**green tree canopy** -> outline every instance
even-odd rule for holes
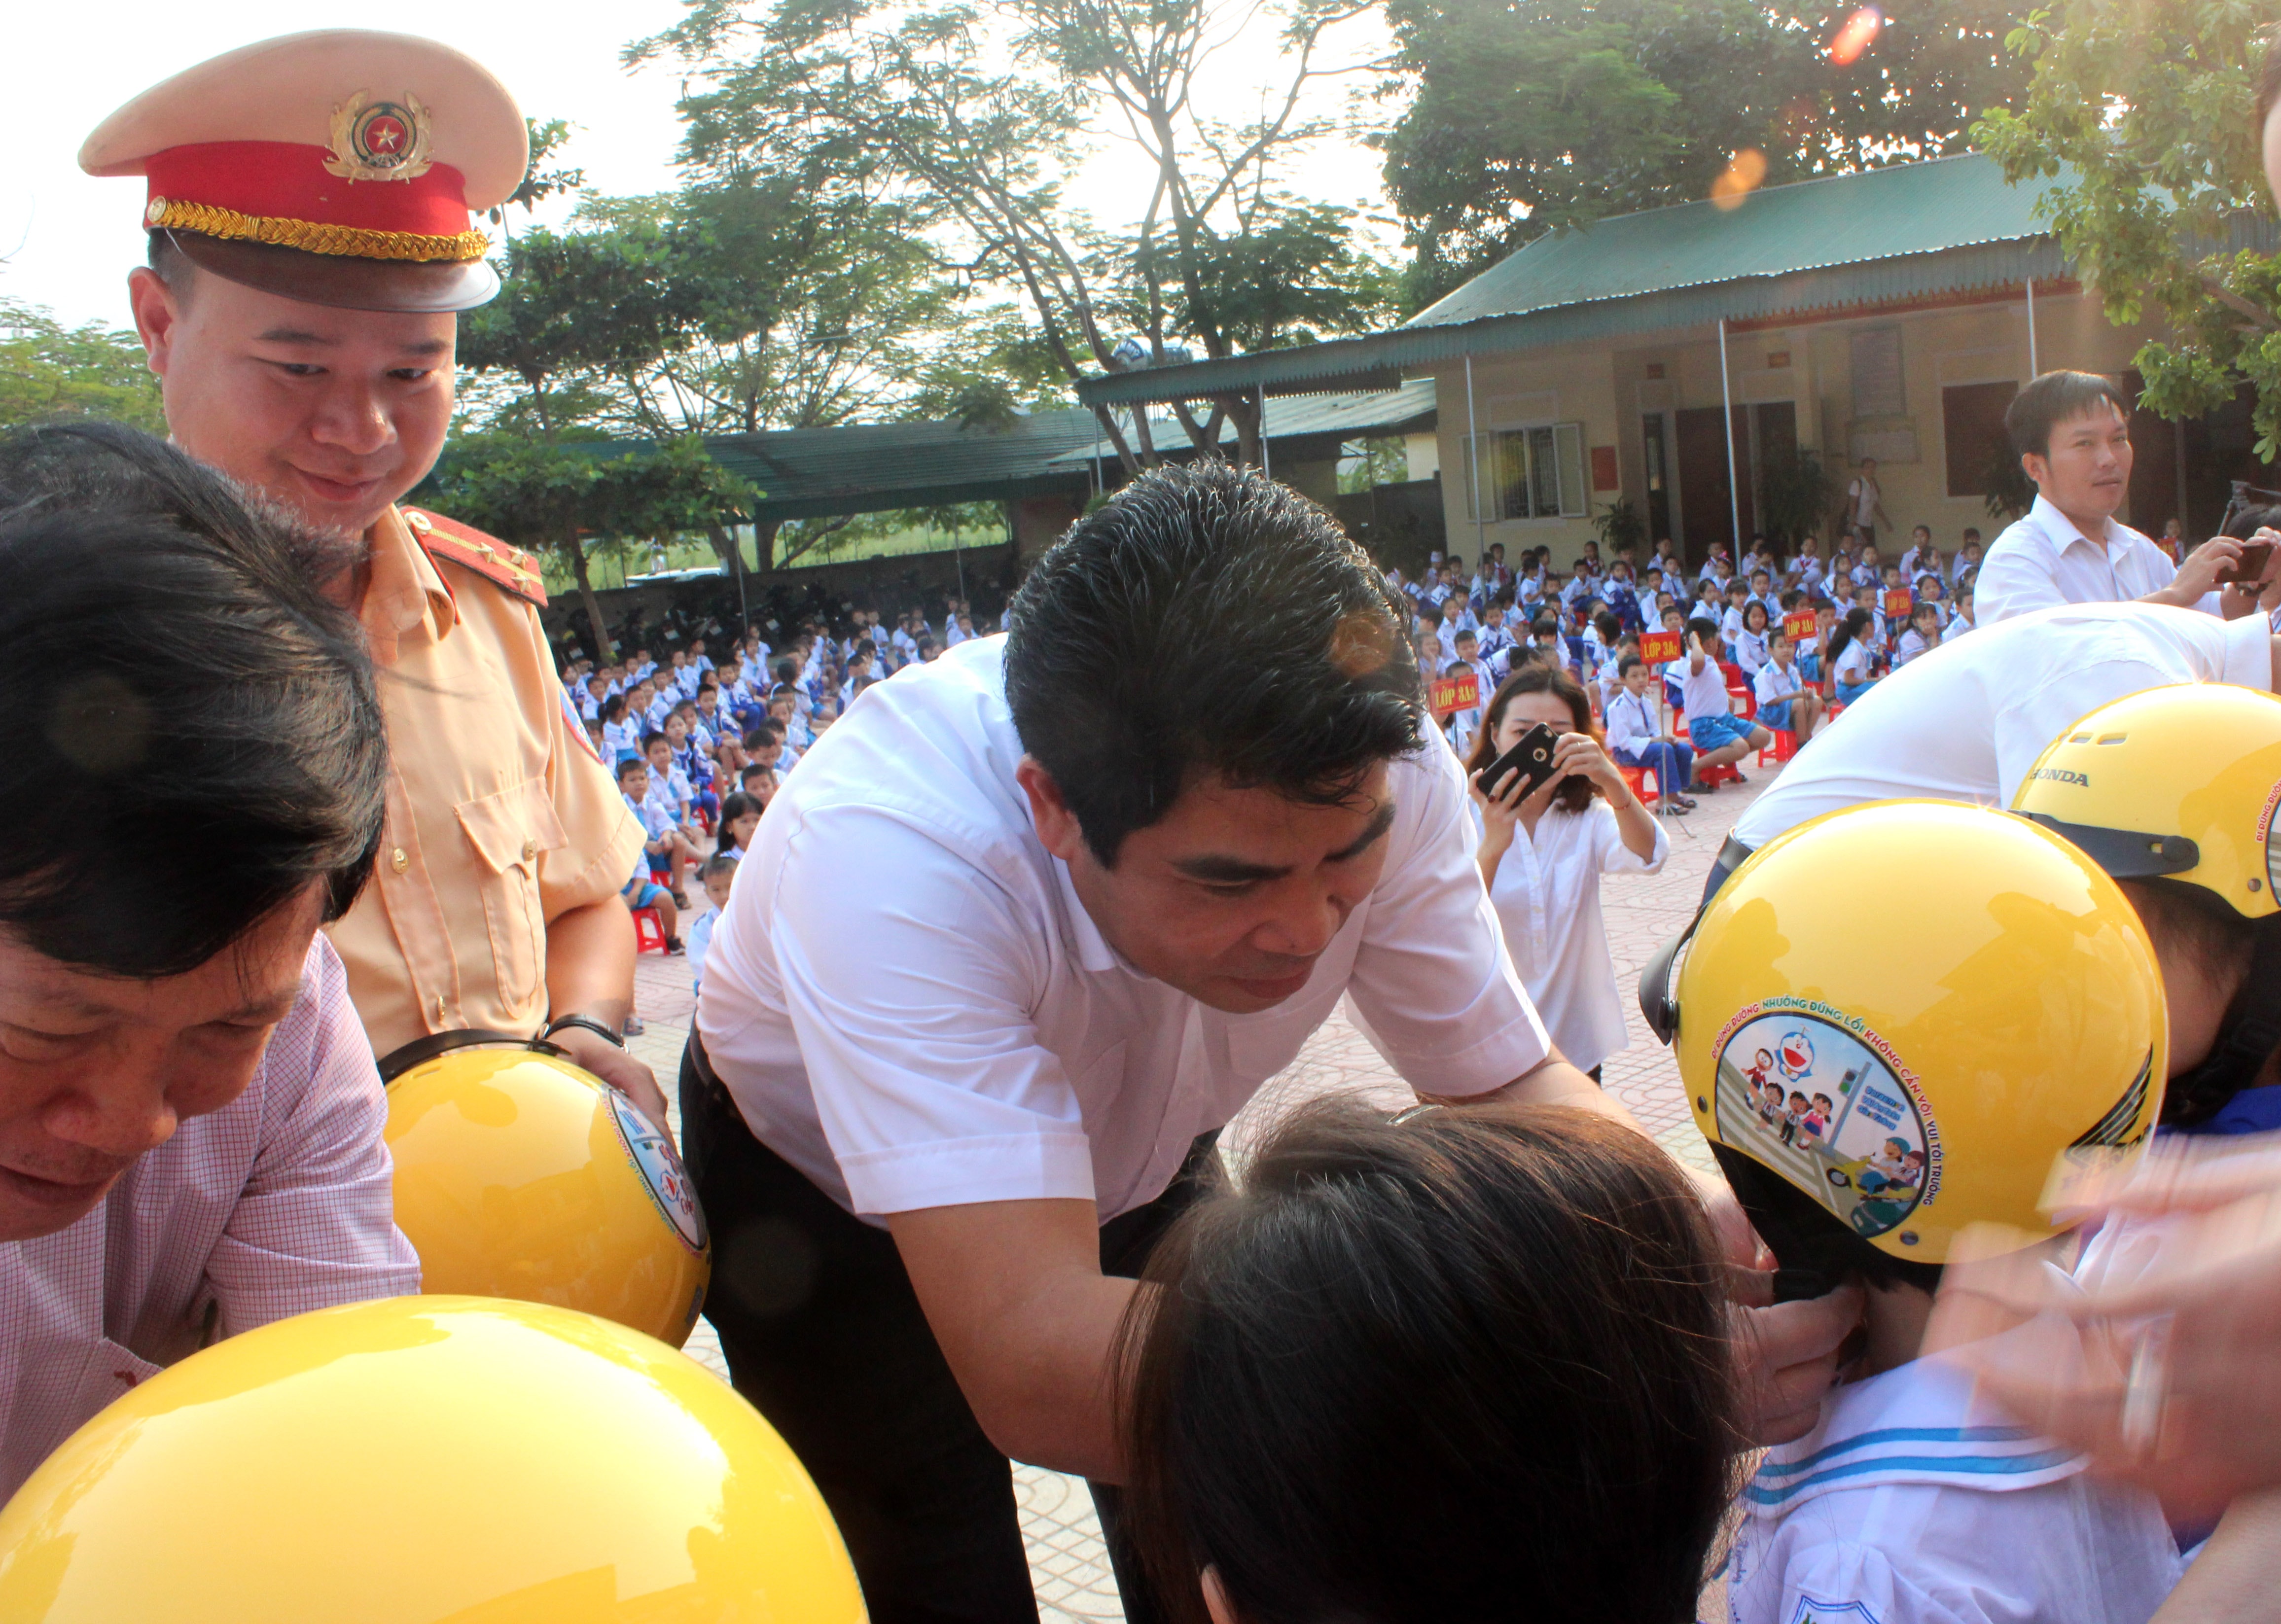
[[[1767,184],[1965,151],[1975,116],[2017,99],[2027,71],[2005,54],[2005,37],[2019,8],[2009,0],[1891,0],[1877,35],[1849,63],[1829,50],[1855,6],[1782,6],[1766,0],[1388,0],[1388,16],[1400,43],[1399,73],[1386,88],[1411,100],[1385,138],[1388,189],[1417,249],[1407,299],[1419,307],[1543,232],[1614,214],[1704,198],[1737,151],[1761,153]]]
[[[92,321],[68,328],[45,308],[0,297],[0,428],[14,427],[58,417],[85,415],[112,418],[160,436],[166,433],[158,379],[147,368],[143,349],[134,333]]]
[[[2062,175],[2044,205],[2060,243],[2115,324],[2161,320],[2172,336],[2145,344],[2137,358],[2147,407],[2173,419],[2203,414],[2231,400],[2245,381],[2254,387],[2258,457],[2270,462],[2281,448],[2281,262],[2268,252],[2228,247],[2236,226],[2273,215],[2253,111],[2269,11],[2229,0],[2071,0],[2031,14],[2013,36],[2013,47],[2034,65],[2030,93],[2017,112],[1998,110],[1981,121],[1977,135],[2012,178]]]
[[[1010,290],[1025,304],[1036,338],[1023,352],[1050,357],[1064,380],[1169,360],[1183,350],[1214,357],[1368,327],[1384,312],[1388,277],[1356,244],[1350,213],[1294,199],[1278,182],[1291,156],[1327,128],[1305,111],[1313,81],[1355,65],[1323,61],[1325,31],[1367,9],[1364,0],[1294,0],[1283,12],[1284,80],[1256,118],[1228,124],[1208,118],[1192,94],[1199,71],[1249,12],[1212,0],[693,0],[684,22],[631,54],[677,57],[692,73],[684,158],[697,175],[788,176],[805,197],[864,197],[903,210],[907,229],[956,275]],[[1109,229],[1062,182],[1102,132],[1133,148],[1151,175],[1135,228]],[[1211,401],[1209,422],[1185,421],[1198,445],[1217,445],[1221,422],[1233,417],[1249,458],[1256,460],[1256,414],[1248,395]],[[1131,468],[1156,460],[1145,418],[1135,414],[1129,433],[1107,412],[1102,426]],[[988,393],[987,378],[971,377],[969,392]]]

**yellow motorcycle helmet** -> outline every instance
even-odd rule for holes
[[[320,1311],[257,1328],[201,1350],[122,1396],[65,1442],[0,1512],[0,1619],[31,1624],[712,1624],[727,1620],[856,1624],[865,1616],[856,1579],[831,1515],[801,1465],[768,1423],[725,1383],[679,1353],[623,1326],[558,1307],[419,1295]]]
[[[2013,809],[2068,839],[2116,878],[2163,879],[2199,887],[2251,921],[2280,913],[2281,856],[2272,839],[2277,807],[2281,807],[2281,697],[2228,684],[2184,684],[2145,690],[2091,711],[2045,749],[2013,798]]]
[[[395,1219],[421,1257],[423,1291],[546,1303],[600,1316],[680,1347],[696,1321],[709,1276],[709,1235],[688,1177],[670,1142],[624,1095],[568,1062],[555,1046],[479,1032],[436,1034],[392,1053],[382,1066],[389,1101],[384,1136],[394,1162]]]
[[[1653,1025],[1675,1035],[1679,1067],[1696,1122],[1784,1269],[1837,1274],[1867,1247],[1904,1264],[1941,1264],[1959,1232],[1979,1221],[2042,1229],[2041,1198],[2063,1155],[2105,1159],[2146,1139],[2159,1112],[2167,1066],[2167,1010],[2153,946],[2115,882],[2069,844],[2015,816],[1955,803],[1891,800],[1840,811],[1800,825],[1754,854],[1699,914],[1674,977],[1651,964],[1641,994]]]

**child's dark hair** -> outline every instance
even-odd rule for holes
[[[716,854],[705,861],[699,870],[698,878],[701,884],[713,878],[734,874],[738,865],[739,859],[734,855],[724,854]]]
[[[644,732],[641,738],[641,748],[646,754],[653,744],[661,742],[671,743],[661,731],[653,729]]]
[[[1833,664],[1850,645],[1861,638],[1875,618],[1869,608],[1857,606],[1848,611],[1841,623],[1832,630],[1830,636],[1829,655]]]
[[[1687,622],[1685,630],[1697,638],[1707,646],[1716,643],[1720,637],[1720,628],[1717,623],[1705,616],[1695,616]]]
[[[627,756],[617,762],[614,769],[615,777],[621,780],[630,771],[638,771],[646,777],[650,770],[647,762],[639,756]]]
[[[1201,1621],[1200,1574],[1209,1565],[1246,1624],[1419,1624],[1522,1616],[1543,1624],[1689,1624],[1736,1479],[1737,1411],[1716,1245],[1688,1180],[1651,1142],[1597,1113],[1545,1104],[1424,1109],[1388,1121],[1349,1097],[1305,1106],[1273,1129],[1249,1162],[1241,1190],[1224,1183],[1185,1215],[1155,1252],[1120,1340],[1128,1530],[1174,1620]]]
[[[1620,622],[1612,611],[1602,609],[1594,615],[1592,624],[1605,643],[1612,643],[1621,632]]]
[[[1621,678],[1628,676],[1631,671],[1643,664],[1641,656],[1635,653],[1623,655],[1618,661],[1618,677]]]

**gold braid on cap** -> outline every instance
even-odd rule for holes
[[[310,222],[287,218],[251,216],[213,205],[156,197],[145,210],[146,227],[185,230],[220,239],[249,240],[319,254],[399,261],[473,261],[483,258],[491,245],[486,233],[473,229],[450,236],[437,236]]]

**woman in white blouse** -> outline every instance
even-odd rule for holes
[[[1597,1079],[1604,1058],[1628,1047],[1620,997],[1601,909],[1600,881],[1604,873],[1656,873],[1668,855],[1663,828],[1632,793],[1596,734],[1585,691],[1566,670],[1529,663],[1501,684],[1488,707],[1467,768],[1481,840],[1477,862],[1503,927],[1509,956],[1555,1044],[1568,1060]],[[1559,735],[1553,775],[1527,796],[1519,795],[1519,774],[1509,774],[1494,800],[1483,794],[1477,776],[1539,722]]]

